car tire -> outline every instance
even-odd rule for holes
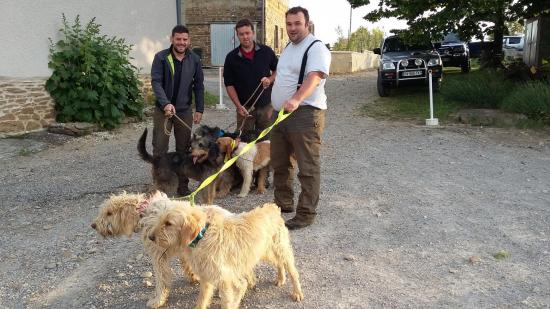
[[[377,90],[380,97],[387,97],[391,94],[390,93],[389,87],[384,85],[380,76],[381,75],[378,75],[377,82]]]
[[[461,72],[464,73],[469,73],[471,69],[471,66],[469,58],[466,63],[464,63],[461,67]]]

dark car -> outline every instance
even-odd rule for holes
[[[460,67],[463,73],[468,73],[471,67],[470,62],[470,53],[468,43],[462,42],[454,33],[450,33],[446,35],[441,45],[438,49],[440,55],[444,66],[447,67]]]
[[[428,73],[431,69],[432,74],[433,88],[437,89],[441,81],[442,73],[442,64],[441,59],[434,45],[430,42],[418,45],[410,45],[406,44],[397,36],[390,36],[382,42],[381,48],[375,48],[373,52],[380,55],[380,61],[378,71],[377,87],[379,95],[383,97],[388,96],[390,88],[396,88],[408,84],[428,84]]]

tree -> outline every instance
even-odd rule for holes
[[[337,28],[336,31],[338,35],[338,41],[334,45],[333,50],[342,50],[362,52],[366,50],[371,50],[379,46],[383,38],[384,34],[382,30],[376,29],[370,30],[366,28],[361,26],[354,32],[350,36],[349,40],[343,37],[343,33],[340,27]]]
[[[441,39],[446,33],[453,32],[458,34],[461,39],[467,41],[474,37],[482,39],[487,35],[494,37],[494,43],[489,53],[489,66],[500,66],[502,59],[502,37],[507,30],[505,22],[521,20],[542,14],[550,14],[550,0],[488,0],[484,1],[476,0],[443,0],[439,1],[427,0],[404,1],[400,0],[378,0],[378,9],[367,14],[364,18],[370,21],[377,21],[383,18],[395,17],[407,21],[409,28],[405,30],[392,31],[403,37],[405,41],[417,42],[429,39],[433,41]],[[348,0],[354,8],[369,4],[371,0]]]

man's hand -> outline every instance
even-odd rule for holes
[[[261,80],[263,88],[265,89],[269,87],[271,85],[271,81],[269,77],[263,77]]]
[[[285,101],[283,105],[284,110],[289,113],[292,112],[298,108],[300,104],[300,101],[293,98],[289,98],[291,99]]]
[[[240,116],[245,117],[249,115],[248,111],[247,110],[244,106],[240,105],[237,107],[237,111]]]
[[[170,118],[176,113],[175,106],[170,103],[166,105],[165,105],[164,109],[164,113],[165,117]]]
[[[199,124],[201,121],[202,117],[202,113],[200,112],[194,112],[193,117],[193,121],[195,124]]]

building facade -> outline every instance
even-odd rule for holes
[[[288,0],[182,0],[182,21],[190,30],[192,48],[201,56],[204,66],[222,66],[227,52],[240,45],[234,28],[237,21],[243,18],[248,18],[255,24],[256,40],[273,48],[276,53],[280,53],[288,41],[285,30],[285,13],[288,9]]]

